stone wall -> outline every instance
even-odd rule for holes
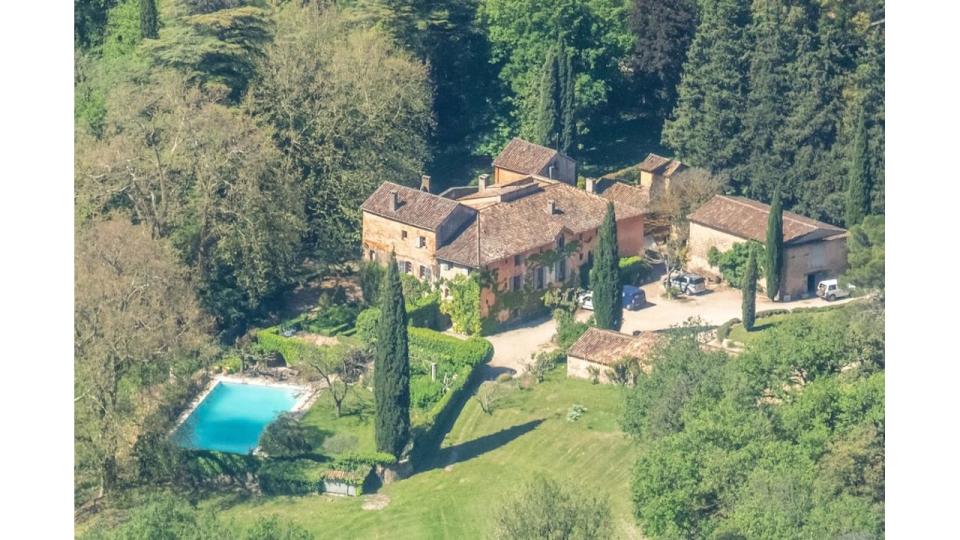
[[[439,266],[434,256],[437,248],[436,236],[434,232],[393,221],[364,211],[362,225],[362,235],[363,255],[365,260],[374,260],[384,264],[388,261],[391,249],[395,251],[398,262],[410,262],[412,275],[419,277],[421,265],[428,270],[433,281],[439,274]],[[419,243],[420,236],[424,239],[425,245],[420,248]],[[403,238],[403,232],[406,232],[406,238]]]
[[[720,276],[719,270],[709,265],[707,254],[712,246],[723,252],[731,249],[734,243],[742,243],[746,241],[742,238],[692,222],[689,225],[689,235],[688,239],[689,255],[687,266],[688,270],[716,278]]]
[[[610,368],[601,364],[592,362],[578,357],[567,356],[567,376],[571,378],[577,378],[587,380],[592,380],[592,376],[589,372],[589,368],[592,367],[599,369],[599,375],[598,379],[600,383],[605,384],[611,383],[607,373]]]
[[[820,280],[838,278],[847,268],[847,256],[846,235],[841,235],[832,239],[810,242],[794,246],[789,246],[785,249],[783,281],[781,285],[781,295],[784,300],[790,300],[812,296],[816,292],[810,293],[807,288],[808,275],[814,274],[813,280],[814,288]]]

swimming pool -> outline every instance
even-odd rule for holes
[[[246,454],[256,448],[259,438],[265,427],[283,413],[292,410],[305,390],[301,388],[236,383],[220,380],[173,434],[174,440],[183,447]]]

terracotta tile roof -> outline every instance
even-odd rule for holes
[[[562,154],[555,150],[529,142],[519,138],[513,138],[493,161],[493,166],[525,174],[539,174],[555,156]]]
[[[643,366],[645,357],[663,337],[658,334],[646,332],[636,337],[609,330],[590,327],[568,350],[567,355],[608,366],[625,357],[638,358]]]
[[[436,230],[459,205],[456,201],[426,192],[385,181],[361,206],[361,210],[417,227],[429,230]],[[391,210],[390,201],[394,191],[398,193],[399,199],[399,205],[395,211]]]
[[[658,155],[653,153],[649,153],[642,163],[638,166],[641,171],[650,172],[656,174],[662,174],[675,160]]]
[[[500,202],[478,209],[478,218],[451,242],[437,250],[436,255],[438,259],[472,267],[497,261],[554,242],[557,236],[564,230],[577,234],[599,228],[605,215],[607,200],[563,183],[544,182],[534,193],[515,199]],[[618,220],[642,215],[643,211],[633,206],[614,201],[615,213]],[[550,200],[555,203],[555,212],[549,215],[547,211]],[[480,260],[478,264],[477,227],[480,231]]]
[[[634,207],[645,212],[649,203],[650,199],[649,189],[620,182],[615,182],[607,180],[599,180],[597,189],[600,196],[608,200],[625,205]]]
[[[688,216],[689,221],[715,229],[746,239],[752,239],[762,243],[766,241],[766,229],[770,206],[766,204],[740,197],[717,195]],[[784,243],[796,244],[846,233],[844,229],[791,212],[783,211],[783,221]]]

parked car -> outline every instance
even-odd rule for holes
[[[841,287],[839,284],[837,279],[822,280],[818,285],[816,293],[818,297],[820,297],[828,301],[832,301],[841,298],[847,297],[851,295],[851,291],[854,287],[851,283],[846,287]]]
[[[689,295],[694,295],[703,293],[707,290],[706,283],[706,278],[692,273],[682,273],[670,277],[669,285],[678,289],[683,293]],[[665,277],[664,286],[668,285]]]
[[[646,300],[644,291],[637,287],[628,285],[623,287],[622,297],[623,307],[628,310],[636,310],[640,309],[646,304]],[[578,294],[578,303],[583,309],[594,310],[592,301],[593,295],[592,291],[587,290]]]

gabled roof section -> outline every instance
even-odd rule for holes
[[[747,198],[721,195],[717,195],[688,216],[688,220],[745,239],[751,239],[762,243],[766,241],[766,229],[770,206]],[[847,233],[844,229],[791,212],[783,211],[784,244],[797,244]]]
[[[651,152],[638,167],[642,171],[665,177],[673,177],[685,171],[689,170],[698,169],[689,166],[676,159],[664,157]]]
[[[662,335],[646,332],[636,337],[609,330],[591,327],[568,349],[567,355],[608,366],[612,365],[621,359],[631,357],[640,360],[642,366],[646,366],[644,359],[663,337]]]
[[[539,174],[550,162],[557,155],[568,157],[555,150],[518,138],[513,138],[493,161],[493,166],[525,174]]]
[[[604,180],[598,180],[596,188],[600,196],[615,203],[633,207],[645,213],[650,200],[649,189],[616,181]]]
[[[454,240],[438,249],[436,255],[438,259],[471,267],[487,264],[549,244],[563,231],[576,234],[599,228],[605,216],[607,200],[563,183],[542,182],[537,191],[515,199],[506,200],[478,209],[478,218]],[[618,221],[644,214],[641,209],[614,201],[615,213]],[[554,203],[555,210],[551,215],[548,211],[550,201]],[[479,263],[477,235],[478,229],[480,234],[479,247]]]
[[[460,205],[456,201],[423,191],[385,181],[361,206],[361,210],[389,219],[427,230],[435,231]],[[398,204],[396,210],[391,209],[392,192],[397,192]]]

